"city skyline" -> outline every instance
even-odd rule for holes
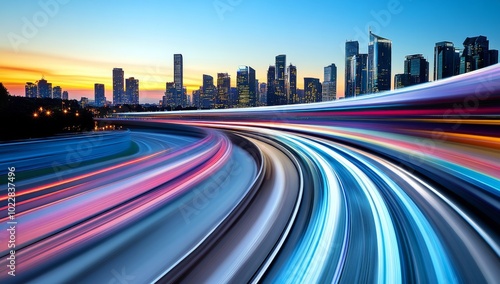
[[[467,21],[444,11],[459,8],[429,1],[390,1],[364,2],[361,9],[350,9],[352,4],[323,2],[319,5],[288,5],[285,15],[294,14],[301,20],[291,25],[271,43],[261,40],[242,45],[240,39],[247,37],[263,38],[268,20],[259,18],[259,12],[275,13],[279,7],[278,3],[241,2],[227,10],[217,10],[213,2],[195,1],[194,8],[184,3],[162,3],[154,2],[137,10],[138,20],[143,19],[142,23],[121,21],[119,27],[112,27],[105,21],[123,20],[123,16],[116,13],[103,14],[108,6],[119,5],[119,11],[131,11],[135,6],[128,2],[103,3],[104,7],[95,12],[92,4],[53,0],[59,4],[50,15],[37,1],[27,1],[23,3],[7,3],[0,21],[3,27],[0,42],[0,54],[3,59],[0,65],[0,79],[13,95],[24,96],[25,82],[33,82],[43,76],[52,83],[69,92],[71,100],[92,96],[95,83],[105,84],[108,101],[112,93],[112,81],[110,70],[116,67],[122,67],[129,77],[135,77],[141,81],[141,103],[157,103],[165,94],[165,83],[174,79],[172,54],[183,54],[184,84],[188,95],[201,86],[203,73],[216,78],[217,73],[228,73],[232,80],[231,87],[235,87],[238,66],[244,65],[254,67],[258,82],[267,82],[267,72],[269,65],[274,65],[276,55],[285,54],[287,61],[297,67],[297,88],[304,89],[302,77],[323,78],[323,67],[334,62],[338,68],[337,89],[338,98],[344,95],[345,45],[346,40],[359,40],[359,53],[368,53],[367,47],[368,27],[376,34],[392,41],[392,66],[391,79],[395,74],[402,73],[404,57],[411,54],[422,54],[429,62],[429,78],[433,78],[435,44],[444,41],[454,42],[455,47],[462,48],[466,37],[487,36],[492,50],[500,47],[500,38],[495,29],[498,20],[491,14],[500,4],[494,1],[485,1],[471,5],[469,10],[472,20]],[[37,32],[25,42],[12,40],[16,35],[24,38],[23,29],[39,15],[46,13],[48,19],[44,26],[36,27]],[[122,45],[122,36],[128,32],[136,32],[138,40]],[[164,20],[159,14],[166,9],[170,10],[178,8],[180,12]],[[255,22],[246,25],[239,23],[239,17],[255,15]],[[175,30],[171,24],[180,18],[185,26],[181,31]],[[229,34],[228,40],[223,43],[215,38],[222,33]],[[320,37],[312,41],[303,40],[306,32]],[[201,10],[205,11],[198,20],[188,16]],[[332,21],[324,21],[329,10]],[[161,36],[167,34],[170,40],[160,40]],[[238,29],[248,32],[240,36]],[[318,13],[303,13],[313,10]],[[76,26],[83,21],[86,25]],[[439,29],[429,28],[438,25]],[[415,23],[410,27],[407,22]]]

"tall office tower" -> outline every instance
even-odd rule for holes
[[[276,57],[276,65],[275,63],[276,72],[275,79],[276,77],[275,88],[275,100],[276,100],[275,104],[278,105],[286,105],[288,102],[288,97],[286,91],[286,55],[279,55],[277,56]]]
[[[37,82],[37,87],[38,93],[37,97],[40,98],[51,98],[52,96],[52,88],[51,84],[47,82],[43,77],[42,79]]]
[[[255,83],[256,77],[255,70],[249,66],[240,66],[237,72],[237,77],[238,99],[238,107],[256,107],[256,94]]]
[[[37,89],[37,85],[31,82],[27,82],[25,86],[25,96],[29,98],[36,98],[38,94]]]
[[[214,108],[215,99],[216,95],[216,90],[214,85],[214,81],[212,76],[204,74],[203,77],[203,82],[201,96],[201,107],[205,109],[210,109]]]
[[[266,106],[267,104],[267,84],[265,83],[261,83],[259,86],[259,105],[262,106]]]
[[[236,87],[232,87],[230,88],[229,99],[229,108],[232,108],[237,107],[238,101],[238,88]]]
[[[53,92],[52,83],[47,83],[48,91],[48,96],[49,98],[53,98]]]
[[[200,89],[192,91],[192,106],[198,109],[201,108],[201,91],[202,93],[201,87]]]
[[[299,103],[301,103],[301,104],[305,102],[305,94],[304,89],[297,89],[297,94],[299,98]]]
[[[174,82],[176,91],[175,98],[175,103],[176,107],[177,105],[186,106],[186,95],[184,91],[183,82],[183,58],[182,54],[174,54]]]
[[[67,91],[63,91],[62,95],[62,99],[64,100],[68,100],[69,96]]]
[[[123,69],[119,68],[114,68],[113,71],[113,104],[116,105],[124,104],[123,100],[124,94],[124,73]]]
[[[218,73],[217,76],[217,96],[215,102],[215,108],[217,109],[228,108],[229,104],[229,96],[231,85],[231,79],[228,73]]]
[[[391,77],[392,43],[389,39],[383,38],[374,34],[370,30],[370,40],[368,48],[368,93],[375,93],[383,91],[387,91],[391,89]]]
[[[105,85],[103,84],[95,83],[94,88],[94,96],[95,104],[98,108],[99,107],[105,106],[106,102],[105,93]]]
[[[135,77],[131,77],[127,79],[126,80],[126,93],[124,103],[129,104],[139,104],[139,80],[134,78]]]
[[[498,63],[499,54],[498,50],[496,50],[490,49],[489,52],[490,61],[490,65],[493,65]]]
[[[288,100],[288,104],[297,104],[299,103],[299,99],[297,95],[297,67],[291,64],[287,67],[287,88]]]
[[[416,54],[414,55],[410,55],[406,56],[404,64],[404,73],[409,75],[410,85],[414,85],[422,83],[425,83],[429,81],[429,63],[422,54]]]
[[[322,87],[322,101],[331,101],[336,99],[337,90],[336,92],[337,84],[337,69],[336,65],[332,63],[331,65],[324,67],[324,81]]]
[[[490,53],[489,46],[489,40],[484,36],[479,36],[477,37],[467,37],[463,43],[464,47],[463,53],[460,58],[460,74],[461,74],[473,71],[492,65],[490,61],[490,55],[496,56]],[[495,61],[493,57],[493,62],[498,62],[498,55]]]
[[[438,80],[450,77],[459,74],[459,54],[455,48],[453,43],[444,41],[445,42],[439,42],[435,44],[434,53],[434,80]]]
[[[54,88],[53,86],[52,97],[55,99],[61,99],[62,97],[62,90],[60,86],[55,86]]]
[[[354,93],[354,96],[356,96],[368,93],[368,54],[359,54],[352,57],[351,63],[352,83],[352,89]]]
[[[354,96],[354,92],[352,84],[353,80],[352,67],[351,68],[352,57],[358,55],[359,53],[359,42],[357,41],[348,41],[346,42],[345,51],[345,98],[353,97]]]
[[[306,77],[305,79],[304,77],[304,102],[307,103],[321,102],[322,100],[322,86],[319,79],[317,78],[310,78]]]
[[[177,103],[177,101],[175,99],[176,90],[175,87],[174,82],[166,82],[165,97],[165,99],[163,103],[164,106],[169,106],[173,108],[174,108],[180,105],[175,103]]]
[[[276,100],[275,93],[276,89],[275,85],[276,79],[276,70],[275,66],[269,66],[267,74],[267,104],[268,106],[272,106],[276,105]]]

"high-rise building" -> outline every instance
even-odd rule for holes
[[[297,95],[297,67],[291,64],[287,67],[287,82],[286,86],[288,97],[288,104],[297,104],[299,103],[299,99]]]
[[[336,99],[337,90],[337,69],[336,65],[332,63],[331,65],[324,67],[324,80],[322,88],[322,101],[331,101]]]
[[[359,53],[359,42],[357,41],[348,41],[346,42],[345,51],[345,98],[353,97],[354,96],[354,92],[352,84],[353,80],[352,67],[351,68],[352,57],[358,55]]]
[[[119,68],[114,68],[113,71],[113,104],[116,105],[124,104],[124,97],[124,73],[123,69]]]
[[[229,108],[232,108],[237,107],[238,103],[238,88],[236,87],[232,87],[230,88],[229,99]]]
[[[163,106],[169,106],[174,108],[180,105],[178,101],[176,99],[176,91],[175,87],[174,82],[166,82],[165,95],[164,94]]]
[[[192,91],[192,106],[198,108],[198,109],[201,108],[201,96],[202,88],[200,88],[200,89]]]
[[[297,94],[299,98],[299,103],[301,103],[301,104],[305,102],[305,93],[304,89],[297,89]]]
[[[174,54],[174,83],[176,91],[175,96],[175,103],[177,107],[177,105],[186,106],[186,95],[184,91],[183,78],[183,58],[182,54]]]
[[[497,50],[490,49],[489,51],[490,61],[490,65],[498,64],[499,55],[499,51]]]
[[[354,93],[354,97],[364,94],[368,94],[368,54],[359,54],[352,57],[351,62],[352,85],[352,89]]]
[[[62,95],[62,99],[64,100],[68,100],[69,96],[67,91],[63,91]]]
[[[265,83],[261,83],[259,86],[259,106],[266,106],[267,104],[267,84]]]
[[[445,42],[439,42],[435,44],[434,53],[434,80],[438,80],[454,76],[459,74],[459,67],[460,63],[459,58],[459,54],[455,48],[453,43],[444,41]]]
[[[25,86],[25,96],[29,98],[35,98],[38,96],[37,85],[31,82],[27,82]]]
[[[387,91],[391,89],[391,77],[392,43],[390,40],[376,35],[370,31],[370,40],[368,48],[368,93],[375,93],[383,91]]]
[[[410,75],[410,85],[414,85],[422,83],[425,83],[429,81],[429,63],[422,54],[416,54],[414,55],[410,55],[406,56],[404,66],[404,73]]]
[[[37,82],[37,87],[38,93],[37,97],[40,98],[52,98],[52,85],[49,83],[43,78]]]
[[[237,72],[237,77],[238,99],[238,107],[256,107],[256,94],[255,83],[256,77],[255,70],[249,66],[241,66]]]
[[[218,73],[217,76],[217,96],[215,102],[215,108],[219,109],[224,108],[228,108],[229,104],[229,95],[231,87],[231,79],[228,73]]]
[[[276,81],[276,70],[275,66],[269,66],[267,74],[267,104],[268,106],[272,106],[276,105],[276,100],[275,93],[276,89],[275,85]]]
[[[321,102],[322,100],[322,86],[319,79],[317,78],[310,78],[306,77],[305,79],[304,77],[304,91],[305,95],[304,102],[307,103]]]
[[[279,55],[277,56],[276,57],[276,62],[275,66],[276,74],[275,79],[276,77],[275,88],[275,100],[276,100],[275,104],[278,105],[286,105],[288,102],[288,96],[286,92],[286,55]]]
[[[484,36],[479,36],[477,37],[467,37],[463,43],[464,49],[460,58],[460,74],[467,73],[473,71],[492,65],[491,61],[492,62],[498,62],[498,54],[496,59],[490,60],[490,55],[495,56],[493,52],[492,54],[489,49],[489,40]]]
[[[128,104],[139,104],[139,80],[134,78],[135,77],[131,77],[127,79],[126,80],[126,92],[125,99],[123,103]]]
[[[105,93],[105,85],[103,84],[95,83],[94,86],[94,94],[95,106],[100,107],[105,106],[106,102]]]
[[[204,74],[203,77],[203,83],[201,95],[201,107],[205,109],[210,109],[214,108],[216,94],[216,90],[214,85],[214,81],[212,76]]]
[[[55,99],[61,99],[62,97],[62,90],[60,86],[55,86],[54,88],[53,86],[52,97]]]

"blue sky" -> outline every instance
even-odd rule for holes
[[[374,32],[393,41],[393,74],[402,72],[405,55],[421,53],[430,61],[432,75],[434,44],[439,41],[451,41],[460,47],[467,36],[486,35],[490,41],[490,48],[500,49],[500,16],[500,0],[460,1],[400,0],[351,1],[217,0],[126,1],[27,0],[23,1],[4,1],[0,14],[0,55],[0,81],[6,82],[9,89],[16,90],[20,83],[14,80],[31,81],[40,79],[19,77],[40,73],[69,90],[76,96],[92,89],[93,81],[105,83],[109,94],[112,67],[124,67],[127,76],[134,76],[141,80],[141,91],[148,94],[145,99],[155,101],[161,96],[164,83],[173,79],[173,53],[182,53],[184,57],[186,83],[190,90],[199,85],[203,74],[215,76],[217,72],[228,72],[234,79],[238,65],[249,65],[256,69],[258,80],[265,81],[267,68],[278,54],[287,54],[287,62],[298,66],[299,88],[303,77],[322,77],[323,67],[335,62],[338,68],[339,92],[343,94],[344,60],[344,45],[346,40],[360,40],[360,52],[367,52],[366,34],[370,25]],[[12,75],[13,65],[17,62],[25,69],[33,69],[31,73]],[[27,21],[34,25],[37,31],[27,37],[23,33]],[[22,43],[16,35],[25,39]]]

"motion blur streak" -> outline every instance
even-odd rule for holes
[[[134,282],[188,283],[199,282],[330,283],[378,283],[497,283],[500,278],[500,126],[500,64],[479,71],[397,91],[326,103],[241,109],[121,114],[99,121],[121,125],[131,130],[82,136],[90,147],[80,155],[77,166],[64,149],[72,140],[64,137],[39,141],[41,150],[18,143],[0,144],[2,175],[6,175],[6,166],[15,166],[19,176],[16,249],[19,270],[15,282],[53,283],[59,282],[111,283]],[[8,250],[5,245],[1,250],[0,281],[13,281],[6,276]],[[7,239],[7,209],[2,206],[1,240]]]

